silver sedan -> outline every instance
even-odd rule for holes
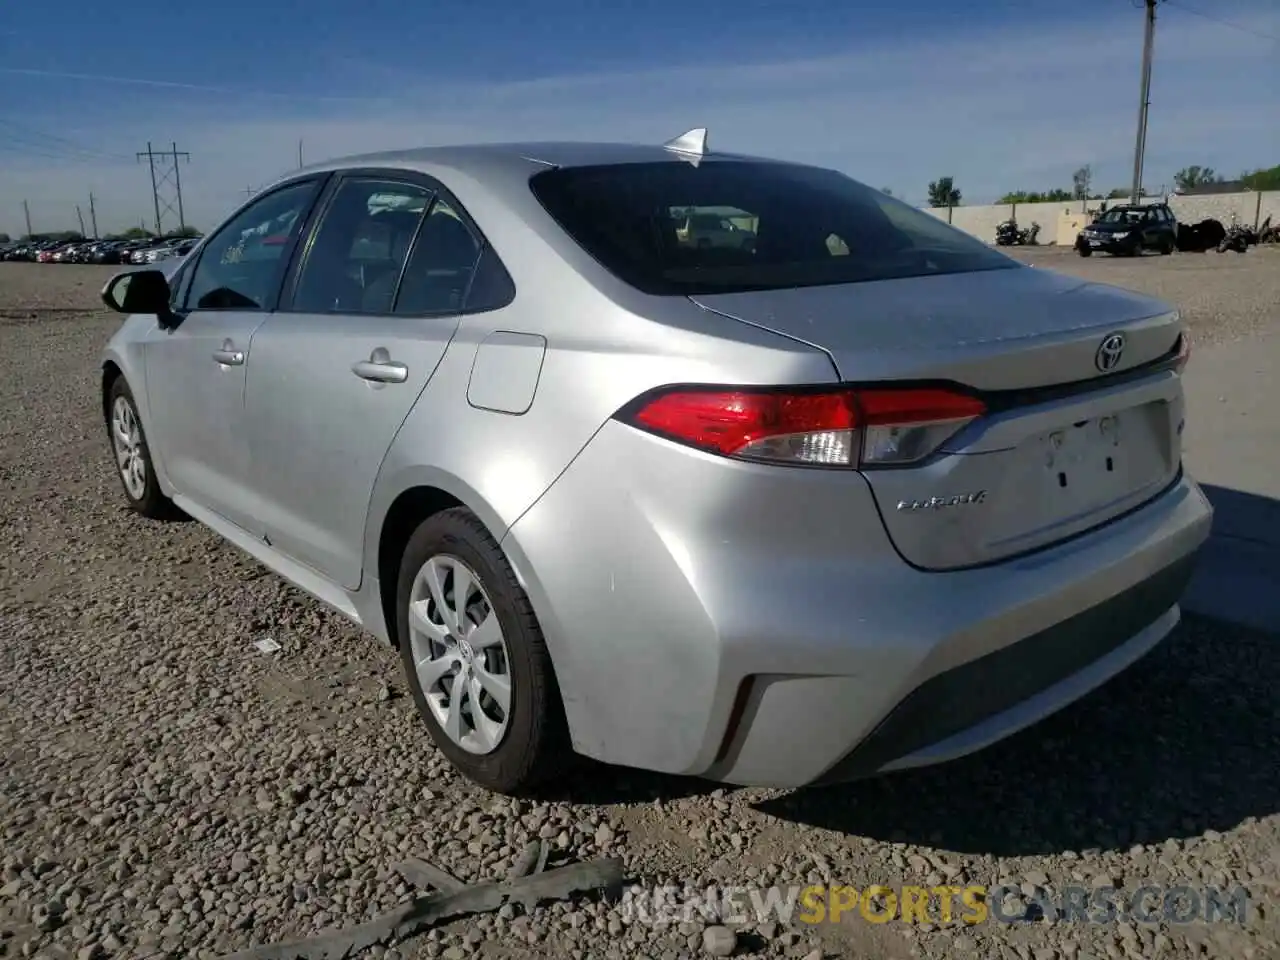
[[[104,287],[103,300],[127,317],[102,356],[102,409],[128,504],[149,519],[185,513],[400,651],[409,688],[433,741],[463,774],[496,792],[528,791],[577,756],[740,784],[794,786],[848,779],[955,758],[997,741],[1070,703],[1140,658],[1176,626],[1181,595],[1211,523],[1211,508],[1181,464],[1187,338],[1176,310],[1140,295],[1023,266],[932,216],[831,170],[709,151],[703,129],[658,146],[552,143],[435,148],[341,159],[293,173],[246,203],[172,268],[125,272]],[[711,220],[739,241],[709,244],[686,225]]]

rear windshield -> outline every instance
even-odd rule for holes
[[[1133,223],[1140,222],[1146,219],[1155,219],[1155,212],[1150,208],[1114,208],[1100,215],[1097,222],[1108,223]]]
[[[545,171],[530,178],[531,189],[544,208],[577,243],[614,275],[648,294],[691,295],[847,283],[1014,268],[1021,265],[939,219],[836,172],[814,167],[769,162],[716,160],[694,164],[678,161],[575,167]]]

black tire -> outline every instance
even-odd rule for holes
[[[135,400],[124,377],[120,376],[114,380],[108,393],[106,408],[106,424],[113,461],[116,465],[116,472],[130,509],[147,518],[157,520],[169,520],[182,518],[182,514],[160,488],[149,446]],[[136,456],[140,461],[145,476],[140,496],[131,490],[125,478],[125,473],[115,435],[115,412],[119,403],[126,404],[136,424],[137,436]]]
[[[474,514],[461,506],[437,513],[420,524],[408,541],[401,562],[397,588],[397,633],[406,680],[419,714],[436,746],[466,778],[493,792],[515,796],[528,794],[567,766],[573,755],[551,658],[531,604],[494,537]],[[415,669],[409,625],[409,605],[416,576],[430,558],[442,555],[453,556],[471,568],[488,597],[506,643],[511,690],[507,727],[496,748],[484,755],[470,752],[452,740],[433,715]]]
[[[1077,249],[1079,256],[1084,257],[1090,257],[1092,253],[1091,249],[1085,246],[1078,246]]]
[[[1174,242],[1167,238],[1162,244],[1160,248],[1160,255],[1165,256],[1171,255],[1174,252],[1175,246]]]

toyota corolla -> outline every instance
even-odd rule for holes
[[[740,784],[794,786],[843,780],[951,759],[993,743],[1076,700],[1149,652],[1179,622],[1179,600],[1210,527],[1211,507],[1181,464],[1187,336],[1177,310],[1141,295],[1024,266],[931,216],[833,170],[708,150],[703,129],[660,146],[553,143],[435,148],[348,158],[294,172],[246,203],[172,269],[121,274],[104,287],[103,300],[127,317],[102,357],[102,410],[127,504],[149,519],[187,514],[399,651],[408,687],[433,741],[464,775],[497,792],[527,791],[575,756]],[[734,224],[751,242],[697,245],[680,228],[702,214]]]

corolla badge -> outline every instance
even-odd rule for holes
[[[1120,362],[1126,345],[1126,337],[1121,333],[1114,333],[1104,338],[1097,350],[1095,357],[1095,365],[1100,372],[1108,372],[1115,369]]]
[[[952,507],[979,504],[985,502],[986,490],[977,491],[948,497],[931,497],[923,500],[911,499],[900,500],[896,507],[898,511],[910,512],[926,510],[937,510]]]

